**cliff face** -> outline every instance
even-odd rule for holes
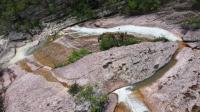
[[[83,1],[76,0],[70,1],[72,0],[33,0],[35,1],[29,0],[4,0],[0,1],[0,29],[2,30],[0,33],[1,34],[11,31],[23,32],[27,32],[33,35],[39,32],[33,31],[37,29],[43,29],[41,28],[45,26],[42,23],[50,22],[58,20],[62,18],[66,19],[70,17],[71,16],[75,16],[82,20],[87,19],[94,17],[96,17],[97,12],[102,12],[111,6],[111,12],[116,11],[112,6],[118,3],[120,3],[120,1],[111,3],[113,2],[102,0],[81,0]],[[104,9],[100,10],[99,9],[103,8]]]

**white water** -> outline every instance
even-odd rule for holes
[[[9,61],[8,65],[13,64],[27,57],[28,56],[27,52],[31,49],[32,49],[39,44],[39,40],[38,42],[37,40],[32,42],[26,44],[26,45],[16,49],[16,53],[14,57]]]
[[[130,86],[126,87],[124,87],[117,90],[112,93],[114,93],[118,95],[118,103],[124,103],[128,108],[132,110],[132,112],[150,112],[150,110],[146,107],[142,101],[141,101],[135,96],[134,95],[132,91],[132,87]]]
[[[172,41],[181,41],[181,38],[180,38],[174,34],[169,32],[169,31],[156,27],[146,27],[142,26],[126,25],[122,25],[124,26],[119,26],[111,28],[90,28],[75,26],[68,29],[79,33],[81,33],[91,35],[98,35],[108,32],[117,32],[126,33],[124,32],[129,33],[133,33],[145,35],[151,39],[154,39],[151,37],[157,38],[164,37],[169,40]]]

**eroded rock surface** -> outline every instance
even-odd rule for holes
[[[141,90],[142,92],[146,101],[146,102],[153,112],[199,112],[200,110],[200,99],[199,101],[200,95],[200,51],[198,50],[193,50],[190,48],[184,48],[176,57],[178,61],[176,65],[170,69],[167,73],[165,73],[163,77],[156,82],[151,85],[151,86],[142,88]]]
[[[193,48],[198,48],[199,50],[200,46],[200,30],[196,30],[194,31],[188,31],[183,37],[183,41],[187,42],[188,45]]]
[[[143,43],[135,45],[132,45],[125,47],[114,48],[107,51],[96,53],[90,54],[92,55],[87,56],[76,62],[67,66],[59,68],[54,70],[57,75],[64,80],[65,80],[70,84],[77,83],[81,85],[92,84],[96,84],[103,88],[107,91],[111,91],[127,84],[132,84],[145,79],[151,76],[160,68],[170,61],[171,58],[175,52],[177,48],[177,43],[173,42],[162,43],[162,42],[155,43],[151,43],[147,42],[148,43]],[[116,83],[117,85],[119,81],[120,82],[119,86],[108,87]]]
[[[170,61],[178,46],[176,42],[169,42],[165,43],[161,42],[153,43],[147,42],[141,44],[126,46],[110,49],[111,50],[91,54],[74,63],[54,70],[49,68],[48,72],[43,73],[37,71],[41,69],[46,69],[46,68],[33,63],[33,56],[26,59],[27,65],[22,63],[21,62],[10,67],[16,75],[16,79],[10,86],[7,90],[5,94],[5,100],[6,112],[53,112],[73,112],[77,110],[83,110],[87,109],[84,104],[80,105],[82,107],[77,106],[76,102],[73,97],[67,91],[67,86],[65,87],[62,82],[58,81],[61,79],[67,84],[72,84],[76,82],[81,85],[96,84],[100,87],[100,91],[105,90],[106,92],[110,92],[114,90],[127,84],[132,84],[145,79],[151,76],[160,68]],[[107,111],[113,111],[117,103],[116,96],[111,96],[107,107]],[[48,77],[53,71],[55,76]],[[58,78],[55,80],[50,80],[53,78]]]
[[[15,80],[11,86],[8,89],[6,93],[5,100],[6,112],[73,112],[75,107],[75,105],[73,97],[67,93],[67,91],[61,84],[57,83],[51,83],[47,81],[42,77],[34,75],[30,73],[28,73],[23,76]]]

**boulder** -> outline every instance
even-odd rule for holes
[[[192,31],[188,31],[183,37],[183,41],[187,42],[188,45],[193,48],[198,48],[199,50],[200,46],[200,29],[198,30]]]
[[[169,71],[165,73],[163,77],[152,84],[141,89],[141,92],[143,95],[146,103],[150,108],[153,112],[199,112],[200,110],[200,93],[199,95],[200,87],[200,50],[193,50],[190,48],[183,48],[180,53],[176,56],[177,62]]]
[[[176,42],[169,42],[165,43],[161,42],[155,43],[146,42],[140,44],[120,47],[111,49],[110,50],[91,54],[70,65],[55,69],[54,71],[57,75],[59,77],[66,81],[69,84],[78,83],[79,85],[96,84],[104,88],[106,92],[110,92],[120,87],[122,87],[128,84],[133,84],[140,81],[152,76],[155,72],[169,62],[171,58],[175,52],[178,46]],[[118,86],[111,86],[113,85],[120,85]]]
[[[200,41],[200,29],[198,30],[193,31],[189,31],[183,36],[183,40],[187,42],[193,42]]]

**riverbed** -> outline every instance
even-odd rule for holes
[[[104,33],[110,32],[115,33],[113,32],[127,33],[131,35],[138,34],[142,35],[150,39],[160,38],[162,37],[167,39],[171,41],[182,41],[182,39],[178,36],[166,30],[160,28],[154,27],[135,26],[133,25],[123,25],[125,26],[121,26],[110,28],[91,28],[75,26],[66,29],[64,30],[68,30],[68,34],[75,34],[75,36],[80,37],[85,36],[100,35]],[[140,89],[140,88],[148,84],[150,84],[161,77],[165,72],[169,70],[169,68],[173,66],[176,62],[177,61],[173,59],[169,62],[170,63],[158,71],[155,75],[150,78],[143,81],[130,86],[119,89],[113,92],[114,93],[118,95],[118,103],[123,103],[133,112],[145,112],[150,111],[150,110],[143,100],[136,95],[138,94],[132,94],[136,92]],[[13,64],[25,58],[30,55],[35,50],[39,47],[43,46],[45,44],[40,44],[40,41],[36,40],[36,41],[31,42],[22,47],[18,48],[17,49],[15,57],[7,64]]]

